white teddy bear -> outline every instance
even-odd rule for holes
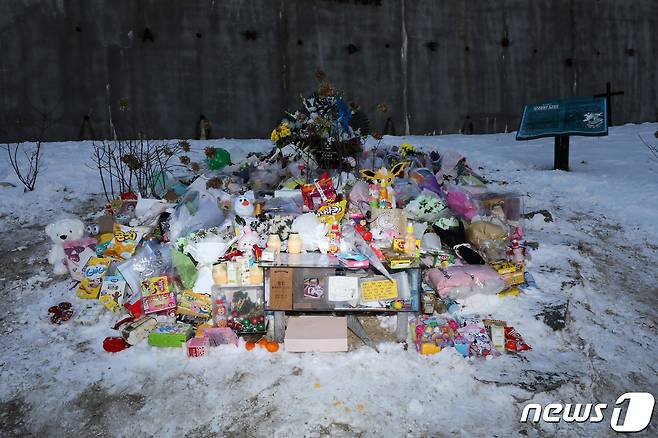
[[[65,254],[63,246],[65,242],[78,240],[82,238],[85,230],[85,226],[83,222],[77,219],[62,219],[46,226],[45,231],[47,235],[52,241],[52,246],[49,252],[48,261],[53,266],[53,270],[56,275],[62,275],[68,272],[65,262]]]

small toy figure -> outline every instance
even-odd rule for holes
[[[236,215],[243,218],[250,217],[254,216],[255,208],[255,201],[254,194],[251,190],[243,195],[238,196],[235,200],[233,204],[234,211]]]
[[[513,239],[511,247],[507,248],[507,253],[508,259],[517,265],[522,267],[525,263],[525,248],[520,246],[519,242]]]
[[[258,247],[259,242],[261,238],[256,233],[252,231],[249,225],[246,225],[243,229],[243,234],[239,239],[237,243],[237,249],[243,253],[243,255],[249,256],[250,258],[255,260],[256,256],[254,247]]]
[[[378,196],[377,205],[381,208],[382,203],[386,203],[388,208],[393,208],[396,206],[395,197],[395,192],[392,186],[394,184],[395,178],[402,175],[407,163],[405,162],[399,162],[389,171],[388,169],[382,168],[377,171],[366,169],[361,170],[361,176],[370,183],[370,191],[371,196],[375,190]],[[384,197],[384,193],[387,195]]]
[[[46,226],[45,231],[46,235],[51,239],[52,245],[48,257],[48,261],[53,267],[53,272],[57,275],[62,275],[68,272],[65,262],[66,257],[63,245],[66,242],[78,240],[82,238],[85,230],[85,226],[83,222],[77,219],[63,219]]]

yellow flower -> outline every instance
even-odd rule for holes
[[[271,140],[275,142],[277,142],[279,139],[279,135],[277,131],[277,129],[274,129],[271,134]]]
[[[416,149],[411,145],[408,143],[402,143],[400,146],[401,154],[402,158],[411,153],[416,153]]]
[[[281,137],[286,137],[290,135],[291,133],[290,128],[286,125],[287,126],[282,126],[279,133]]]

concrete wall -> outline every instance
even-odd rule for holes
[[[0,139],[16,137],[16,119],[28,125],[38,109],[47,108],[56,120],[48,132],[49,139],[78,139],[84,115],[89,114],[97,137],[109,135],[109,113],[122,136],[141,131],[152,137],[171,138],[194,137],[200,113],[212,120],[214,137],[266,137],[285,109],[295,107],[298,95],[311,93],[316,85],[314,72],[321,67],[333,83],[370,115],[373,128],[381,131],[389,116],[397,133],[453,133],[462,130],[477,133],[515,130],[523,104],[545,99],[604,92],[607,80],[626,94],[613,100],[613,123],[658,121],[658,3],[654,0],[472,0],[124,0],[17,0],[0,2]],[[385,116],[374,110],[381,101],[391,109]]]

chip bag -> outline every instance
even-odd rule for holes
[[[317,210],[316,213],[320,222],[332,224],[333,223],[340,223],[345,214],[347,205],[347,200],[343,200],[338,202],[328,204],[320,206]]]
[[[321,205],[335,202],[337,198],[337,194],[330,176],[325,172],[318,180],[310,184],[305,184],[301,186],[302,196],[304,204],[309,210],[316,210]]]
[[[83,271],[83,276],[77,289],[77,296],[84,299],[94,299],[98,298],[101,288],[103,279],[107,273],[112,260],[108,258],[104,258],[92,257],[87,263]]]
[[[133,254],[137,245],[141,240],[144,235],[148,233],[149,229],[148,227],[132,227],[114,223],[113,237],[104,254],[105,256],[114,257],[123,260],[130,258]]]
[[[508,352],[520,352],[530,350],[532,349],[523,339],[519,333],[514,327],[508,327],[510,326],[504,328],[505,334],[505,350]]]

